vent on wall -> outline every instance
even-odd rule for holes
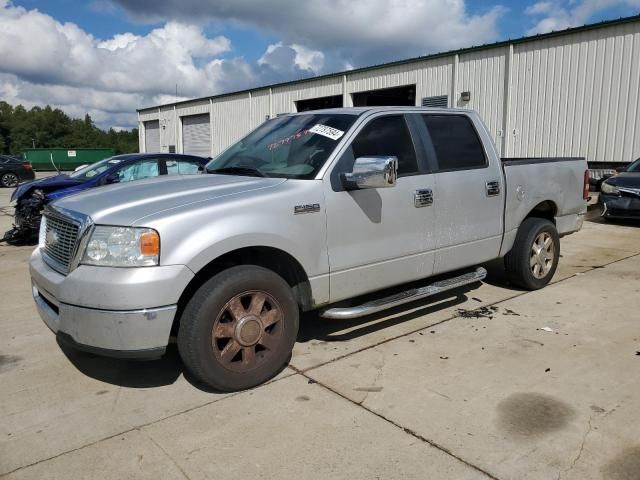
[[[448,108],[448,95],[441,95],[443,96],[422,97],[422,107],[444,108]]]

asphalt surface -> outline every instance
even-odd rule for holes
[[[640,229],[638,225],[602,223],[594,213],[581,232],[562,239],[562,261],[551,286],[536,292],[524,292],[507,285],[498,266],[492,264],[487,281],[432,300],[357,321],[330,321],[306,314],[291,362],[274,381],[249,391],[233,394],[213,393],[186,375],[174,346],[162,360],[154,362],[118,361],[62,350],[38,316],[31,298],[27,264],[32,247],[0,246],[0,284],[3,290],[0,321],[0,477],[10,479],[221,479],[269,478],[572,479],[640,479],[640,329]],[[9,229],[8,190],[0,190],[0,229]]]

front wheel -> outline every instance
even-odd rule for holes
[[[187,305],[182,315],[178,336],[179,353],[189,371],[202,382],[220,391],[238,391],[256,386],[275,376],[288,361],[297,336],[299,321],[299,309],[290,287],[280,276],[265,268],[254,266],[237,266],[219,273],[203,284],[196,292]]]
[[[532,217],[526,219],[520,226],[512,249],[505,257],[504,261],[507,274],[510,280],[515,284],[528,290],[536,290],[542,288],[548,284],[555,273],[558,264],[560,253],[560,245],[559,236],[554,224],[546,219]]]
[[[11,188],[17,186],[19,183],[19,176],[12,172],[6,172],[0,176],[0,184],[3,187],[7,188]]]

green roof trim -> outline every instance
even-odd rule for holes
[[[509,39],[493,43],[474,46],[416,57],[385,63],[362,67],[350,70],[297,79],[279,83],[254,87],[236,91],[190,99],[177,102],[163,104],[137,109],[138,113],[169,106],[178,106],[194,102],[217,99],[271,88],[275,88],[337,77],[408,64],[445,57],[512,45],[520,44],[594,30],[631,23],[640,22],[640,13],[639,15],[604,21],[547,33],[521,37],[516,39]]]

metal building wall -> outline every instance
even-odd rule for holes
[[[462,108],[469,108],[477,111],[486,123],[499,152],[502,150],[504,95],[505,62],[508,54],[508,47],[478,51],[460,55],[457,70],[454,106]],[[463,102],[460,98],[461,93],[467,91],[471,93],[471,101]]]
[[[590,162],[628,162],[640,156],[640,28],[640,22],[611,27],[515,45],[514,50],[509,108],[511,121],[508,153],[512,156],[586,156]]]
[[[416,105],[420,105],[422,97],[451,94],[452,68],[454,56],[452,55],[408,64],[378,68],[374,70],[360,72],[353,74],[347,74],[347,92],[349,101],[351,102],[351,94],[359,92],[416,84]],[[350,102],[348,106],[353,106]]]
[[[330,78],[279,87],[272,88],[272,97],[273,115],[296,112],[296,107],[295,102],[298,100],[337,95],[341,95],[343,82],[341,77]]]
[[[180,144],[174,119],[184,115],[211,111],[212,155],[216,154],[270,117],[295,111],[295,101],[342,94],[346,106],[352,106],[351,94],[362,91],[416,84],[416,105],[426,96],[448,95],[450,105],[477,110],[486,123],[502,156],[585,156],[591,162],[628,162],[640,156],[640,21],[625,23],[508,44],[394,65],[378,67],[312,80],[265,88],[178,105],[175,113],[170,106],[140,111],[140,124],[146,120],[159,118],[161,122],[161,145]],[[471,92],[471,102],[462,102],[459,95],[465,91]]]
[[[217,155],[230,145],[239,139],[251,130],[251,117],[250,113],[251,105],[251,100],[248,93],[244,93],[213,100],[211,113],[213,130],[212,145],[212,155]]]
[[[211,110],[211,104],[210,100],[200,100],[176,106],[172,119],[175,125],[172,136],[168,135],[167,139],[175,140],[175,143],[167,142],[167,150],[162,151],[168,151],[168,145],[175,145],[177,153],[184,153],[184,144],[182,136],[183,132],[182,122],[184,117],[194,115],[210,114]],[[210,116],[210,124],[211,122],[211,114]]]

